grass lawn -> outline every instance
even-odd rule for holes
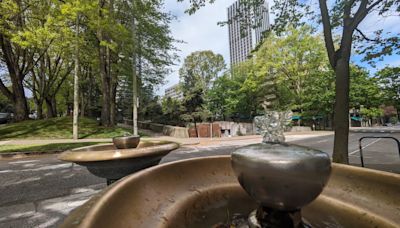
[[[0,140],[13,139],[72,139],[72,117],[61,117],[59,118],[55,118],[40,120],[31,120],[15,123],[8,124],[4,126],[0,126]],[[99,126],[96,120],[87,118],[80,118],[79,123],[79,138],[110,138],[118,136],[128,135],[130,134],[129,130],[123,128],[117,127],[108,128]]]
[[[42,144],[20,145],[6,145],[0,146],[0,153],[17,152],[59,152],[76,148],[93,145],[102,143],[100,142],[83,142],[81,143],[62,143],[46,144]]]

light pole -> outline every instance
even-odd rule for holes
[[[76,140],[78,139],[78,125],[79,105],[79,45],[78,47],[79,41],[79,14],[77,15],[76,24],[76,34],[75,55],[75,59],[74,80],[74,92],[73,119],[73,139]]]
[[[133,99],[133,103],[132,107],[133,115],[132,123],[133,127],[133,135],[137,136],[138,135],[137,118],[137,100],[138,98],[137,94],[138,90],[137,89],[137,84],[136,65],[136,54],[135,50],[136,40],[136,25],[135,18],[133,15],[132,22],[132,38],[133,42],[132,57],[132,85]],[[132,6],[135,10],[134,1],[132,1]]]

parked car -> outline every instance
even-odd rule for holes
[[[29,114],[28,116],[31,120],[32,119],[36,120],[37,118],[37,112],[36,111],[34,112]]]
[[[0,113],[0,124],[8,123],[11,119],[11,114],[9,113]]]

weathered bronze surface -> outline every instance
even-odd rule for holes
[[[323,188],[328,181],[331,170],[330,159],[328,154],[324,152],[304,147],[282,143],[261,143],[242,147],[236,150],[232,154],[232,166],[241,185],[256,202],[264,207],[285,211],[291,211],[298,210],[312,201],[321,193]]]
[[[175,227],[207,227],[226,221],[235,213],[247,215],[257,207],[256,203],[252,200],[240,186],[232,169],[230,156],[219,156],[193,159],[169,163],[144,170],[129,176],[117,182],[73,212],[64,222],[63,227]],[[302,209],[302,216],[314,227],[397,227],[400,222],[400,175],[343,165],[333,164],[331,177],[320,196],[310,204]]]
[[[158,164],[163,156],[167,155],[169,152],[179,147],[178,143],[163,141],[146,141],[142,140],[136,148],[130,149],[117,149],[113,144],[90,146],[64,152],[58,156],[59,159],[65,161],[73,162],[87,167],[90,172],[95,175],[110,180],[116,180],[142,169],[150,167]]]
[[[124,149],[135,148],[137,147],[140,141],[140,136],[125,136],[121,137],[114,137],[113,140],[113,144],[114,144],[116,148],[120,149]]]

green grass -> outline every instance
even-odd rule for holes
[[[60,152],[76,148],[93,145],[102,143],[100,142],[83,142],[81,143],[63,143],[45,144],[41,144],[19,145],[6,145],[0,146],[0,153],[19,152]]]
[[[0,140],[13,139],[72,139],[72,117],[61,117],[59,118],[54,118],[42,120],[31,120],[15,123],[8,124],[4,126],[0,126]],[[110,138],[118,136],[129,135],[130,133],[127,129],[116,127],[108,128],[99,126],[96,120],[85,118],[80,118],[79,125],[79,138]]]

